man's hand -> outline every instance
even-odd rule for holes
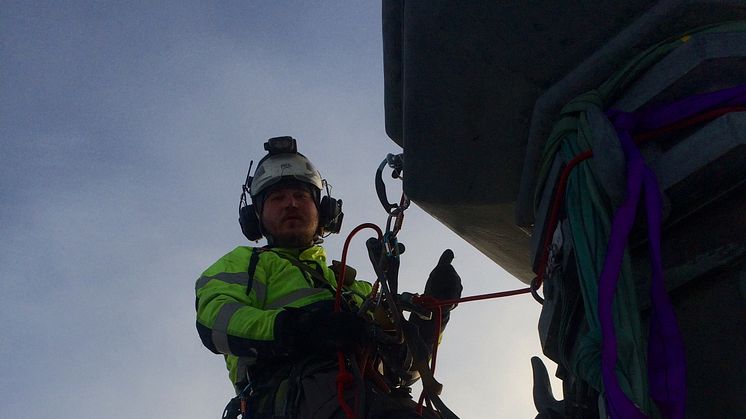
[[[435,268],[432,270],[426,283],[424,295],[430,296],[440,300],[460,299],[463,288],[460,277],[454,268],[451,263],[454,258],[453,250],[446,249],[442,254]],[[451,309],[455,307],[455,306],[443,309]]]

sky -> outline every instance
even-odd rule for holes
[[[4,1],[0,10],[0,304],[0,418],[218,418],[232,391],[222,358],[203,348],[194,327],[194,281],[209,265],[236,246],[248,244],[237,223],[238,199],[249,161],[264,156],[262,145],[269,137],[291,134],[333,187],[332,195],[344,201],[345,219],[341,234],[325,241],[330,258],[340,259],[345,236],[357,225],[370,221],[384,227],[387,215],[375,197],[374,173],[385,154],[402,151],[384,132],[382,40],[379,1],[88,1]],[[530,357],[542,353],[536,330],[540,306],[526,294],[504,299],[461,304],[454,312],[439,351],[436,378],[444,384],[443,401],[462,418],[534,418]],[[525,287],[521,283],[415,205],[408,210],[399,238],[408,248],[402,259],[400,289],[421,292],[428,273],[446,247],[454,250],[465,296]],[[348,260],[362,278],[374,278],[363,244],[371,232],[365,230],[353,239]],[[387,183],[393,201],[401,186],[391,178]],[[555,380],[555,394],[562,394]]]

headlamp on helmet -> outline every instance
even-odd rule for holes
[[[295,139],[289,136],[282,136],[280,137],[274,137],[269,139],[264,145],[264,149],[268,152],[270,156],[277,154],[284,153],[297,153],[297,143]]]

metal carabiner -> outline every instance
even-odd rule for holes
[[[402,199],[400,204],[392,203],[388,201],[385,184],[382,177],[383,170],[387,165],[393,169],[392,177],[396,179],[403,179],[401,175],[403,168],[403,155],[388,154],[384,160],[381,163],[376,171],[375,182],[376,191],[380,202],[388,214],[394,213],[398,210],[406,209],[409,205],[408,199],[402,193]]]

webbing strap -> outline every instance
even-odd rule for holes
[[[299,269],[303,273],[308,273],[311,277],[317,281],[317,285],[321,286],[330,290],[334,293],[332,286],[328,282],[324,275],[320,272],[316,270],[311,268],[300,260],[291,256],[279,253],[280,252],[273,252],[280,257],[286,260],[292,264]]]
[[[252,248],[252,254],[251,254],[247,271],[248,275],[247,285],[246,290],[246,295],[249,295],[251,291],[253,286],[254,278],[259,258],[259,253],[265,250],[264,249]]]
[[[612,418],[641,419],[648,417],[623,393],[615,374],[617,357],[617,341],[614,329],[613,310],[612,308],[628,236],[634,224],[636,210],[639,200],[640,192],[646,167],[639,152],[630,137],[628,131],[619,131],[619,138],[626,155],[627,167],[627,195],[622,205],[618,208],[613,220],[604,266],[600,276],[598,288],[598,313],[602,335],[602,350],[601,357],[602,375],[606,397],[610,412]]]

